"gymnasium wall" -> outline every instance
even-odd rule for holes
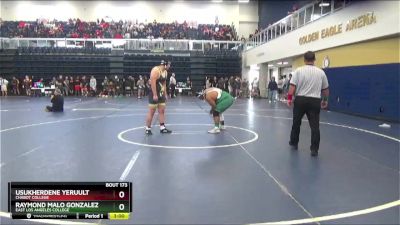
[[[219,3],[213,3],[210,1],[1,1],[1,10],[0,17],[4,20],[34,20],[38,18],[42,18],[64,20],[71,18],[79,18],[83,20],[95,21],[99,18],[109,17],[115,20],[137,20],[140,22],[151,22],[155,19],[159,22],[171,22],[176,20],[179,22],[188,21],[197,21],[198,24],[214,24],[217,16],[220,24],[234,24],[239,35],[249,36],[247,27],[241,31],[239,24],[245,22],[247,26],[249,22],[254,26],[253,32],[257,28],[258,20],[258,5],[256,1],[252,1],[240,4],[236,1]]]
[[[353,44],[319,51],[316,52],[316,65],[321,68],[325,57],[329,58],[329,67],[324,69],[327,75],[330,85],[330,95],[329,106],[330,110],[338,111],[370,117],[395,121],[399,121],[400,115],[400,84],[399,35],[393,37]],[[293,66],[294,69],[304,64],[302,55],[295,59]]]
[[[293,70],[304,63],[302,56],[306,51],[311,50],[317,53],[316,66],[323,67],[323,58],[328,57],[331,64],[325,70],[329,80],[331,93],[329,109],[363,116],[395,121],[399,121],[400,113],[400,100],[399,41],[400,28],[399,23],[399,15],[400,1],[356,1],[346,7],[295,30],[245,52],[242,57],[246,66],[257,64],[267,64],[272,61],[284,61],[295,58],[293,65]],[[322,37],[327,28],[331,35]],[[317,34],[318,38],[309,38],[311,34]],[[351,26],[354,20],[357,26]],[[304,37],[309,37],[305,43]],[[341,32],[338,32],[341,25]]]
[[[262,45],[246,51],[243,55],[247,66],[298,56],[309,50],[317,51],[349,44],[386,37],[393,35],[398,35],[400,31],[399,15],[400,1],[358,1],[330,15],[321,18],[291,32],[285,34]],[[346,31],[347,24],[356,19],[358,24],[358,18],[364,15],[370,15],[373,13],[375,20],[373,23]],[[336,26],[337,31],[339,25],[342,25],[342,32],[323,38],[321,37],[322,30],[329,29]],[[319,39],[305,43],[300,43],[300,39],[314,33],[319,33]]]
[[[278,21],[286,16],[288,12],[293,11],[293,7],[295,6],[298,8],[300,8],[305,5],[311,2],[310,0],[296,0],[274,1],[265,1],[260,0],[258,3],[259,17],[260,15],[259,22],[259,28],[263,29],[267,27],[269,25],[267,24],[272,24]]]

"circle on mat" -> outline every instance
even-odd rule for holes
[[[317,217],[312,218],[298,219],[287,221],[266,222],[260,223],[291,224],[296,224],[313,223],[323,221],[329,221],[341,219],[345,218],[349,218],[361,215],[382,211],[389,208],[396,207],[400,206],[400,200],[397,200],[369,208],[348,212],[340,213]],[[105,116],[91,116],[89,117],[84,117],[52,121],[29,124],[8,128],[0,130],[0,133],[4,133],[21,129],[46,125],[58,124],[59,123],[80,121],[84,120],[104,118],[104,117]],[[319,122],[325,125],[344,128],[380,137],[400,143],[400,139],[380,133],[375,132],[370,130],[339,124],[326,122]],[[144,116],[147,114],[123,114],[119,115],[110,115],[105,117],[105,118],[117,118],[131,116]],[[258,117],[273,119],[282,119],[287,121],[292,120],[292,118],[286,117],[270,116],[266,116],[254,115]],[[57,224],[74,224],[70,221],[60,221],[52,220],[50,221],[42,222],[49,224],[52,222],[57,222]],[[0,211],[0,217],[10,218],[10,213]],[[227,116],[247,116],[244,114],[224,114]],[[185,114],[198,115],[198,113],[183,113]],[[183,114],[181,113],[173,113],[176,114]]]
[[[245,131],[252,134],[253,138],[246,141],[234,143],[234,144],[217,145],[211,146],[169,146],[157,145],[141,143],[128,140],[123,137],[123,135],[127,133],[135,130],[144,129],[144,127],[143,126],[131,128],[123,131],[118,134],[118,139],[126,143],[127,143],[140,146],[157,148],[176,149],[202,149],[219,148],[223,148],[237,146],[243,145],[256,141],[258,138],[258,134],[255,132],[251,130],[239,127],[225,125],[225,127]],[[176,126],[212,126],[212,124],[169,124],[167,125]],[[225,131],[228,132],[230,131]]]

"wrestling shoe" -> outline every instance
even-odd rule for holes
[[[214,127],[214,128],[208,131],[208,133],[213,134],[220,133],[220,128]]]
[[[172,133],[172,131],[167,129],[168,128],[164,128],[160,130],[160,133]]]

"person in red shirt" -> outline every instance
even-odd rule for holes
[[[20,21],[18,25],[18,28],[24,28],[25,26],[25,22],[24,21]]]
[[[114,38],[118,39],[122,39],[123,37],[121,34],[117,33],[114,35]]]

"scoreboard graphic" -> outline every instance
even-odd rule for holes
[[[9,199],[8,209],[13,219],[114,219],[121,220],[128,219],[132,210],[132,182],[36,182],[8,182],[8,201]]]

